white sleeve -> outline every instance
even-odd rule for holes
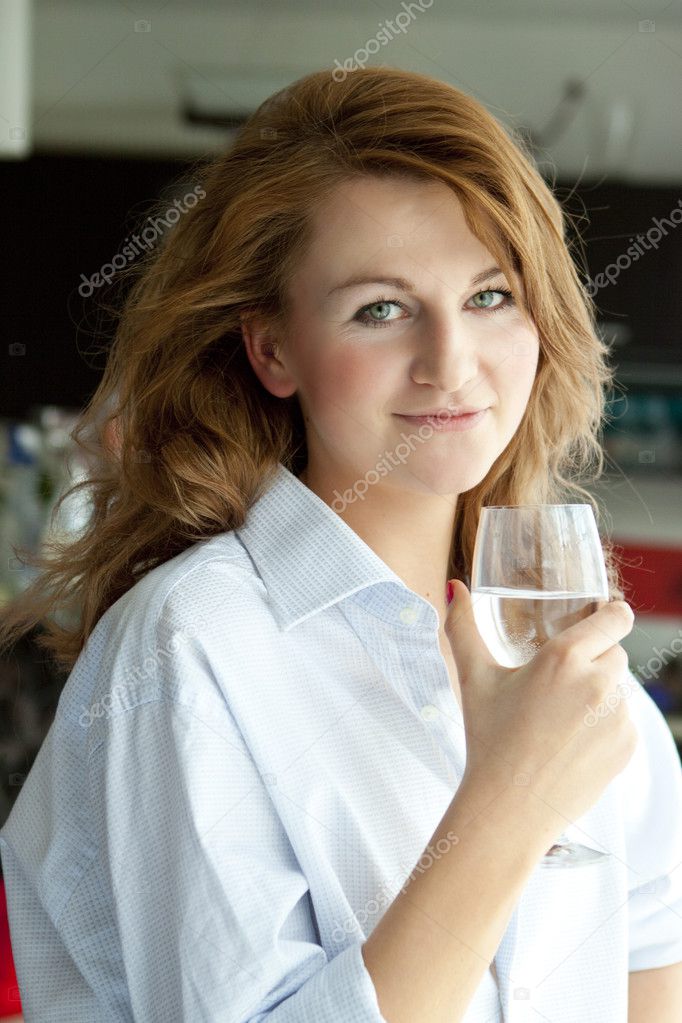
[[[626,829],[627,865],[630,871],[628,908],[629,920],[629,971],[661,967],[682,961],[682,767],[675,743],[665,718],[651,697],[635,676],[629,673],[632,686],[630,713],[640,735],[638,747],[623,773]]]
[[[104,874],[111,888],[125,971],[135,1021],[158,1023],[181,1019],[185,1023],[340,1023],[383,1023],[374,987],[357,942],[330,959],[318,942],[308,883],[246,743],[201,654],[185,643],[162,670],[163,692],[109,716],[102,744],[90,754],[89,781]]]

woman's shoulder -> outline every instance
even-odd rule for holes
[[[664,715],[643,683],[636,677],[632,671],[628,670],[627,677],[616,692],[616,698],[623,698],[629,700],[630,717],[637,729],[640,741],[635,756],[648,756],[649,760],[656,763],[661,760],[668,766],[676,767],[678,774],[682,769],[672,733]]]
[[[144,701],[184,699],[188,692],[198,698],[203,651],[237,614],[247,611],[252,621],[258,621],[258,609],[265,620],[268,614],[265,588],[243,546],[231,531],[198,543],[151,570],[106,610],[92,631],[66,682],[59,701],[58,713],[82,725],[87,709],[113,702],[121,713]],[[203,688],[210,688],[208,678]]]
[[[679,864],[682,853],[682,766],[672,733],[664,716],[643,684],[629,671],[626,681],[620,688],[620,697],[627,700],[630,717],[637,731],[638,741],[634,752],[621,775],[629,866],[641,876],[663,874]]]
[[[183,617],[189,615],[194,621],[203,612],[224,604],[245,589],[258,589],[262,585],[251,560],[234,531],[228,531],[196,543],[169,560],[154,567],[114,603],[108,609],[97,624],[93,635],[99,630],[111,634],[134,623],[144,624],[148,630],[158,628],[160,622],[175,622],[179,626]]]

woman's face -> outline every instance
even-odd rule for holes
[[[307,479],[349,486],[382,465],[380,485],[441,494],[460,494],[480,482],[514,435],[526,408],[536,371],[540,345],[535,327],[498,288],[517,294],[522,282],[488,270],[496,265],[494,257],[468,229],[459,200],[445,184],[366,177],[346,182],[315,212],[313,241],[291,284],[291,316],[285,342],[275,358],[248,356],[263,385],[281,398],[296,392],[305,418],[308,447]],[[399,416],[467,405],[487,410],[474,427],[460,432],[435,431]]]

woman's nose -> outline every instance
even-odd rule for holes
[[[428,329],[428,334],[419,338],[412,362],[411,376],[415,383],[426,384],[436,387],[444,393],[459,393],[469,381],[476,379],[479,371],[477,346],[471,333],[461,321],[443,318],[437,323],[432,323]]]

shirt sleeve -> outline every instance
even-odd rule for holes
[[[640,682],[630,673],[632,696],[631,717],[639,732],[640,741],[624,773],[628,861],[630,873],[628,909],[629,919],[629,971],[635,971],[666,966],[682,961],[682,765],[673,737],[664,716]]]
[[[331,959],[319,943],[308,883],[301,870],[288,837],[246,743],[216,683],[208,662],[193,642],[183,644],[161,669],[164,692],[108,717],[104,739],[89,757],[90,788],[105,875],[110,883],[134,1019],[148,1023],[261,1023],[385,1023],[358,943],[353,943]]]

